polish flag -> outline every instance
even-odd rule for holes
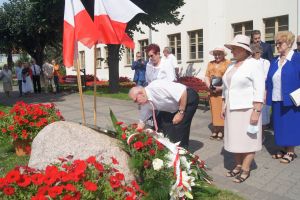
[[[136,14],[141,13],[146,13],[138,7],[129,0],[95,0],[94,17],[94,22],[100,33],[98,41],[99,43],[110,44],[122,44],[129,48],[134,48],[134,43],[132,40],[125,32],[127,24]]]
[[[98,34],[99,34],[95,25],[80,0],[65,0],[64,22],[63,43],[63,56],[64,64],[67,68],[73,66],[74,52],[77,48],[77,42],[80,41],[84,45],[90,48],[97,42],[98,38]]]

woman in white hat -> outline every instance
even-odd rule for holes
[[[264,100],[265,82],[263,71],[259,61],[251,57],[252,52],[249,46],[250,44],[250,38],[244,35],[236,35],[232,42],[225,44],[225,47],[229,48],[235,60],[228,68],[223,77],[223,91],[222,96],[223,100],[222,107],[222,116],[225,120],[224,129],[224,150],[234,153],[235,163],[235,167],[227,173],[226,177],[234,177],[233,181],[237,183],[244,182],[250,175],[250,166],[255,156],[255,152],[261,150],[262,146],[262,138],[261,117],[260,117],[262,106]]]
[[[206,85],[210,90],[209,98],[210,102],[212,121],[212,134],[209,139],[214,139],[221,140],[223,139],[224,125],[224,120],[222,119],[220,114],[222,110],[222,77],[224,74],[230,62],[229,60],[225,59],[226,53],[225,49],[222,47],[217,47],[210,51],[210,54],[214,56],[215,59],[213,61],[209,62],[207,68],[205,76],[205,81]]]

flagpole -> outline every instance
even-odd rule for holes
[[[80,70],[80,66],[81,66],[78,58],[76,59],[77,77],[78,87],[79,91],[81,106],[82,117],[83,123],[82,121],[83,125],[86,125],[86,122],[84,108],[83,97],[82,88],[81,79]]]
[[[98,44],[95,44],[94,47],[94,123],[95,127],[97,124],[97,113],[96,106],[97,108],[96,101],[96,88],[97,90],[96,81],[96,73],[97,57],[97,50],[96,45]]]

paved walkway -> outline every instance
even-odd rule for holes
[[[249,200],[300,200],[300,159],[297,159],[290,164],[282,164],[277,160],[271,158],[270,153],[274,151],[274,141],[272,132],[267,132],[266,141],[262,151],[258,152],[256,156],[253,164],[250,178],[245,183],[239,184],[233,183],[230,178],[225,177],[225,172],[233,166],[233,158],[231,154],[223,150],[223,144],[219,141],[213,141],[209,139],[210,131],[209,132],[210,112],[204,109],[198,109],[193,120],[191,131],[190,142],[191,151],[195,152],[202,159],[206,161],[210,169],[208,173],[215,179],[214,184],[220,188],[229,190],[235,192]],[[8,105],[12,105],[17,101],[22,100],[26,102],[54,102],[61,111],[66,120],[77,122],[81,122],[81,116],[79,100],[79,96],[76,94],[65,93],[56,95],[50,94],[44,94],[32,95],[32,97],[18,98],[16,91],[9,99],[4,96],[3,92],[0,92],[0,104]],[[109,116],[109,107],[113,110],[119,120],[129,123],[135,122],[138,112],[137,106],[129,101],[109,99],[110,98],[97,98],[97,125],[104,128],[111,128],[111,124]],[[93,124],[93,96],[84,96],[86,118],[88,124]],[[297,154],[300,155],[300,147],[296,149]]]

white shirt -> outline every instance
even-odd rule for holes
[[[154,80],[165,80],[172,81],[176,80],[175,71],[171,64],[164,59],[161,59],[161,60],[158,66],[154,66],[152,62],[150,60],[147,64],[146,69],[146,81],[148,84],[152,82]]]
[[[272,94],[272,101],[282,101],[283,97],[282,99],[281,82],[281,76],[282,68],[285,64],[287,61],[288,59],[290,62],[292,57],[294,53],[293,49],[292,51],[291,49],[280,67],[279,59],[281,58],[279,56],[277,60],[276,60],[278,67],[277,71],[275,73],[272,78],[273,85]]]
[[[170,66],[171,65],[173,67],[173,71],[175,79],[176,81],[176,75],[175,70],[178,66],[177,58],[172,54],[169,54],[167,57],[163,56],[163,59],[167,61],[165,62],[168,62]]]
[[[186,89],[186,86],[182,84],[168,81],[166,80],[155,80],[145,87],[146,95],[147,93],[148,101],[152,102],[155,110],[164,111],[172,113],[177,112],[179,108],[179,101],[182,95]],[[149,102],[141,106],[140,115],[140,121],[145,121],[150,117],[152,116],[152,107]]]
[[[40,75],[41,71],[41,70],[40,66],[35,64],[36,65],[32,65],[31,68],[33,75]]]
[[[270,63],[269,60],[268,60],[261,58],[259,60],[262,65],[264,73],[265,80],[267,77],[267,75],[270,67]]]

